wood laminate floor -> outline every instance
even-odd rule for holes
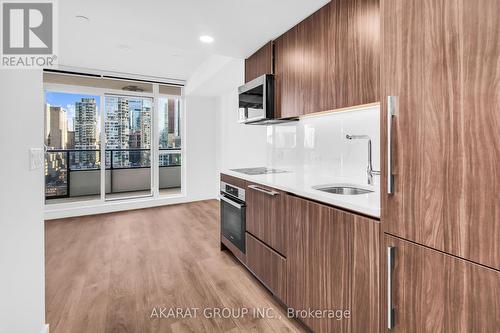
[[[46,320],[50,325],[50,333],[152,332],[304,332],[298,323],[286,318],[286,313],[258,281],[229,254],[219,250],[219,206],[216,200],[83,217],[45,221],[46,270]],[[235,309],[233,318],[208,318],[223,308]],[[272,318],[256,317],[252,315],[253,309],[267,309]],[[171,316],[170,308],[182,308],[185,318]],[[248,315],[236,317],[245,309],[249,310]],[[154,314],[155,308],[159,316],[163,310],[163,318],[157,318]],[[185,308],[199,308],[188,312]],[[196,318],[190,318],[188,314],[194,315],[196,311]]]

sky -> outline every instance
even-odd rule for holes
[[[59,106],[66,110],[68,122],[68,130],[74,130],[73,121],[75,114],[75,102],[79,101],[83,98],[93,98],[96,100],[97,108],[97,112],[99,115],[100,96],[96,95],[91,95],[71,93],[67,93],[47,91],[45,94],[45,101],[52,106]],[[159,125],[164,127],[166,114],[167,100],[162,98],[160,100],[161,108],[159,114]],[[140,100],[142,99],[133,99],[131,100],[133,107],[131,109],[141,108],[142,102],[146,106],[151,108],[151,101],[148,99]],[[132,119],[136,119],[138,115],[132,114]],[[134,127],[136,121],[133,121],[131,125]],[[99,123],[99,116],[98,121]]]

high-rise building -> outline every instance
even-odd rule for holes
[[[67,134],[66,149],[75,149],[75,132],[73,131],[69,131],[68,129]]]
[[[94,150],[98,149],[97,111],[96,99],[92,98],[82,98],[81,101],[75,103],[74,132],[75,150]],[[75,164],[81,168],[93,167],[97,159],[97,152],[87,151],[85,152],[75,152],[74,159]]]
[[[117,149],[119,151],[111,152],[110,158],[112,159],[113,166],[123,167],[129,164],[129,151],[120,151],[120,149],[129,149],[130,131],[130,119],[128,98],[124,97],[106,97],[106,120],[105,124],[106,144],[107,150]]]
[[[168,134],[167,138],[168,142],[168,147],[173,148],[180,148],[180,101],[177,99],[168,99],[168,106],[167,111],[168,117]]]
[[[180,100],[175,98],[169,98],[164,100],[163,108],[161,108],[160,121],[160,131],[159,144],[160,148],[181,148],[181,141]],[[171,152],[169,153],[165,151],[160,151],[159,160],[159,166],[178,165],[180,164],[180,154]]]
[[[181,148],[180,125],[180,101],[177,99],[168,99],[164,105],[162,118],[164,122],[161,124],[160,137],[160,148]]]
[[[136,132],[140,133],[141,140],[137,147],[130,147],[133,148],[143,148],[147,149],[151,147],[151,108],[148,104],[147,100],[141,99],[137,99],[129,98],[128,102],[130,118],[130,125],[131,133],[135,133]],[[131,138],[136,138],[131,134]]]
[[[145,148],[149,149],[151,146],[151,108],[146,106],[143,106],[141,112],[140,122],[141,136],[141,148]]]
[[[129,147],[132,148],[141,148],[141,133],[138,131],[134,131],[129,137]]]
[[[166,117],[168,122],[168,133],[174,133],[175,129],[175,108],[176,100],[174,99],[169,99],[167,105],[167,113],[168,117]]]
[[[59,149],[65,149],[67,141],[67,116],[65,110],[58,106],[52,106],[47,103],[45,115],[46,136],[45,143],[48,148]]]

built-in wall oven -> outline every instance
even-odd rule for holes
[[[245,253],[245,236],[246,224],[245,219],[246,215],[245,190],[236,186],[220,181],[220,206],[221,232],[222,236],[228,240],[244,253]]]

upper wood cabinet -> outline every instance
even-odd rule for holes
[[[267,74],[273,74],[273,42],[269,42],[245,60],[245,83],[246,83],[262,75]]]
[[[381,0],[382,28],[382,107],[382,193],[386,193],[388,152],[392,155],[394,182],[394,195],[382,194],[382,224],[387,232],[500,270],[500,146],[500,27],[499,23],[500,2],[496,0],[485,0],[478,3],[467,0],[445,1]],[[387,150],[387,96],[395,96],[395,115],[392,120],[391,150]]]
[[[409,242],[386,235],[384,245],[395,248],[392,261],[390,293],[392,306],[394,310],[394,326],[389,332],[497,332],[500,327],[500,272]],[[387,309],[384,303],[384,327],[387,327]],[[383,300],[388,301],[386,295]]]
[[[343,313],[344,318],[312,317],[299,318],[315,332],[377,332],[379,328],[379,223],[375,221],[296,197],[287,195],[287,218],[288,246],[286,263],[287,267],[287,294],[286,303],[295,310],[306,310],[339,311]],[[345,318],[345,311],[350,314]]]
[[[285,193],[268,187],[253,183],[247,182],[246,195],[247,212],[246,215],[246,230],[260,240],[282,255],[286,256],[285,211]]]
[[[330,110],[377,102],[379,97],[379,13],[378,0],[333,0],[328,4],[275,40],[275,61],[276,107],[282,118],[292,117],[310,113]]]

